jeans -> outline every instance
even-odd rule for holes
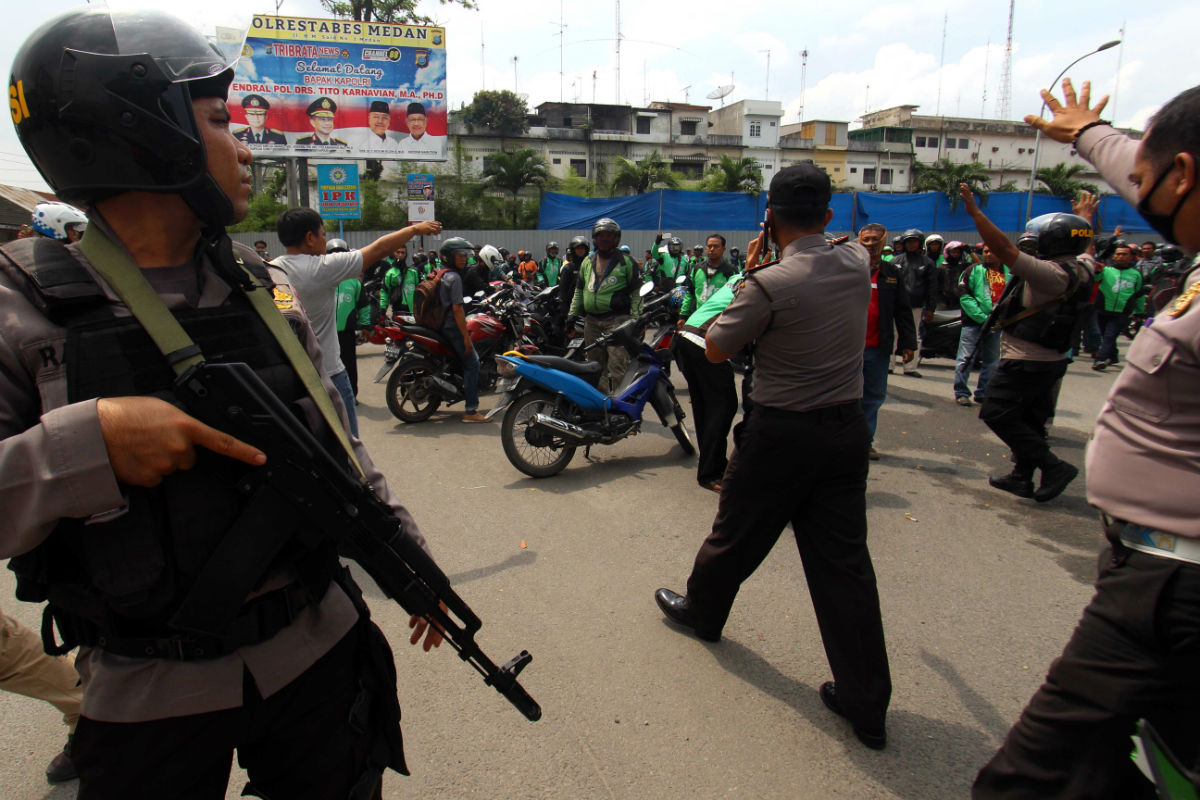
[[[999,361],[1001,332],[997,330],[990,331],[980,343],[981,326],[964,324],[961,329],[954,380],[954,397],[970,397],[969,378],[973,364],[967,362],[976,351],[977,344],[981,366],[974,397],[977,402],[981,402],[985,394],[987,385]]]
[[[1118,355],[1117,338],[1126,327],[1129,320],[1128,315],[1102,312],[1097,314],[1102,334],[1102,340],[1096,359],[1115,363],[1119,360]]]
[[[478,384],[480,369],[480,363],[478,355],[473,347],[469,354],[465,354],[465,347],[462,335],[456,328],[453,332],[449,330],[442,332],[458,356],[462,365],[464,390],[465,413],[470,414],[476,413],[479,405]]]
[[[863,374],[864,380],[862,405],[867,425],[873,442],[877,424],[878,412],[886,398],[888,373],[890,354],[884,348],[867,346],[864,350]]]
[[[345,406],[348,420],[350,433],[356,438],[358,437],[358,428],[356,410],[356,401],[348,373],[344,370],[330,377],[338,391]]]

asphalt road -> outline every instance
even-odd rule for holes
[[[651,596],[659,585],[682,590],[695,552],[710,526],[718,498],[695,484],[694,459],[682,456],[670,432],[650,422],[641,435],[577,459],[557,478],[533,481],[515,470],[503,455],[497,425],[461,425],[459,405],[418,426],[398,424],[384,406],[382,385],[362,384],[359,412],[363,438],[392,485],[412,510],[454,585],[485,621],[478,641],[497,663],[526,648],[535,656],[521,681],[544,708],[544,719],[530,724],[446,647],[428,654],[406,644],[407,616],[364,583],[377,620],[395,646],[410,777],[386,776],[386,798],[896,798],[918,800],[965,797],[975,772],[989,758],[1063,646],[1088,599],[1102,537],[1081,477],[1055,502],[1039,505],[989,489],[986,475],[1009,470],[1006,451],[970,410],[953,404],[950,362],[936,359],[922,364],[923,379],[893,375],[876,442],[885,459],[872,464],[868,494],[870,545],[878,577],[894,686],[887,751],[869,751],[820,702],[815,689],[830,677],[793,541],[788,533],[740,593],[721,644],[706,644],[666,626]],[[66,733],[52,707],[0,693],[0,796],[7,800],[74,797],[74,786],[49,789],[41,773]],[[1051,439],[1057,454],[1082,468],[1085,440],[1114,378],[1075,364],[1065,382]],[[12,578],[1,572],[0,592],[6,612],[36,626],[39,609],[12,601]],[[360,350],[360,372],[370,377],[381,361],[381,347]],[[235,767],[227,797],[237,798],[246,777]]]

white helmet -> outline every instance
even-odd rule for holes
[[[349,246],[345,240],[337,238],[327,240],[326,250],[327,254],[347,252],[349,251]]]
[[[924,239],[924,245],[927,249],[931,242],[944,243],[944,240],[942,236],[938,234],[931,234]]]
[[[67,230],[73,227],[81,236],[88,223],[86,215],[78,209],[65,203],[57,202],[46,202],[36,205],[32,213],[32,225],[35,231],[44,236],[61,241],[71,241]]]
[[[478,256],[482,263],[493,269],[503,269],[507,266],[505,260],[498,249],[494,246],[489,244],[483,246],[479,251]]]

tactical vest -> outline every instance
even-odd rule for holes
[[[1077,258],[1066,262],[1055,262],[1068,273],[1069,281],[1066,290],[1054,300],[1039,307],[1035,313],[1028,314],[1023,302],[1025,280],[1019,277],[1013,279],[1012,294],[1006,317],[995,326],[1016,337],[1061,353],[1070,350],[1078,333],[1094,309],[1089,297],[1095,280],[1090,270]]]
[[[106,520],[61,519],[43,544],[9,562],[17,577],[17,597],[24,601],[49,603],[42,633],[47,652],[91,644],[127,655],[188,659],[214,657],[274,635],[305,605],[319,603],[338,567],[336,549],[289,508],[255,500],[260,491],[240,492],[238,482],[252,467],[198,447],[195,467],[166,476],[157,488],[121,487],[127,502],[125,512]],[[170,401],[175,374],[137,319],[114,314],[113,306],[87,270],[61,244],[45,239],[26,239],[0,247],[0,267],[21,284],[32,303],[52,321],[67,328],[65,351],[68,402],[74,403],[96,398],[151,394]],[[298,423],[308,425],[305,407],[315,412],[314,404],[272,334],[237,285],[237,277],[223,276],[233,291],[220,307],[178,310],[173,313],[209,362],[245,362],[294,412]],[[194,633],[173,628],[170,619],[185,600],[206,602],[216,592],[240,585],[255,589],[270,573],[289,567],[298,574],[300,586],[268,594],[280,608],[257,608],[272,618],[248,621],[242,613],[230,629],[198,640]],[[226,537],[245,537],[284,525],[278,552],[262,554],[267,567],[252,575],[227,575],[227,582],[197,584],[198,575]],[[345,457],[336,437],[323,424],[314,433],[335,457]],[[136,653],[105,642],[153,642]],[[62,633],[62,646],[54,645],[48,620],[52,618]],[[254,274],[270,288],[268,274],[258,265]],[[243,250],[243,260],[250,266],[259,262]],[[180,642],[204,643],[186,650]]]

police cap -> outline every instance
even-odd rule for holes
[[[269,102],[262,96],[258,94],[248,94],[242,98],[241,105],[243,109],[259,111],[264,111],[269,110],[270,106]]]
[[[336,103],[327,97],[320,97],[309,105],[306,110],[308,116],[328,117],[332,118],[336,110]]]

